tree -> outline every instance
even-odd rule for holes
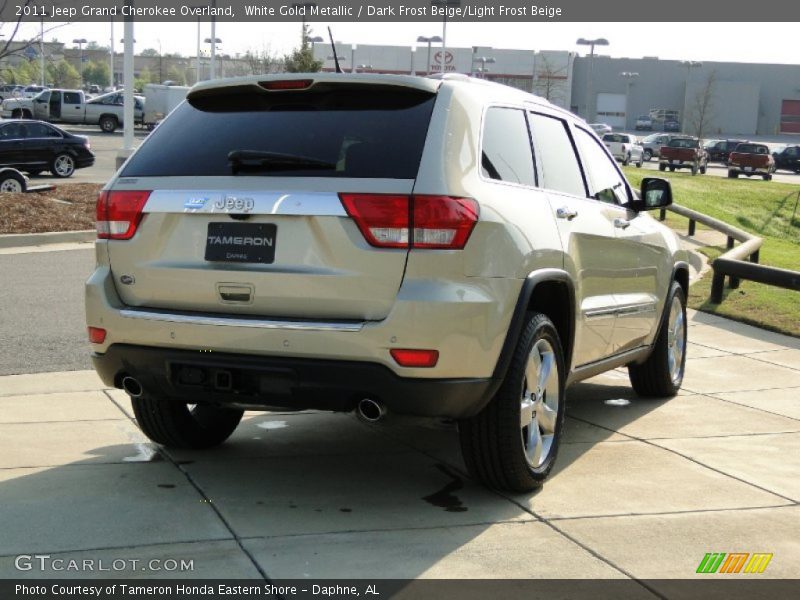
[[[104,62],[90,62],[83,70],[83,79],[85,83],[98,85],[102,87],[110,84],[110,74],[109,65]]]
[[[687,106],[687,115],[688,131],[697,138],[702,139],[709,130],[714,117],[715,101],[715,92],[717,77],[716,70],[712,70],[690,101]]]
[[[86,46],[86,50],[101,51],[110,52],[110,46],[102,46],[93,40],[88,42]]]
[[[308,41],[311,31],[309,24],[304,24],[303,29],[302,42],[300,47],[296,49],[291,53],[285,56],[283,60],[285,72],[295,73],[319,72],[324,62],[314,59],[313,53]]]
[[[34,4],[34,0],[17,0],[12,7],[7,0],[0,0],[0,11],[4,15],[19,14],[15,21],[0,21],[0,62],[8,56],[23,55],[31,46],[38,51],[40,39],[39,35],[26,39],[19,39],[20,28],[26,9],[30,11],[30,7]],[[45,27],[43,33],[48,33],[69,23],[61,23],[57,25]]]
[[[256,49],[250,49],[244,54],[243,59],[246,65],[247,73],[252,75],[261,74],[275,73],[283,71],[283,60],[272,52],[268,45],[260,50]]]
[[[159,57],[160,55],[159,51],[153,48],[145,48],[140,54],[140,56],[145,57]]]
[[[65,60],[63,59],[47,66],[48,77],[48,81],[53,83],[54,87],[67,88],[76,88],[80,86],[81,82],[81,77],[77,70]]]
[[[538,95],[554,103],[558,103],[558,101],[563,99],[564,91],[564,87],[563,83],[566,78],[567,67],[555,68],[550,60],[547,56],[540,54],[541,58],[541,67],[534,72],[533,93]]]
[[[136,89],[143,90],[145,85],[152,83],[160,83],[158,80],[158,74],[152,72],[145,66],[140,72],[138,77],[135,80],[134,86]]]
[[[166,75],[166,79],[172,81],[178,85],[185,85],[186,82],[184,70],[172,64],[167,70]]]

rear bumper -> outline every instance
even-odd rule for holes
[[[123,376],[131,376],[138,380],[145,391],[191,403],[209,403],[268,409],[274,407],[344,411],[353,410],[360,399],[369,398],[383,402],[390,411],[400,414],[457,418],[473,416],[485,406],[497,388],[492,378],[460,379],[428,379],[400,377],[384,366],[376,363],[214,353],[119,344],[113,344],[104,353],[92,355],[94,367],[107,385],[120,387]]]
[[[757,167],[748,167],[729,163],[728,170],[732,172],[737,172],[741,174],[748,175],[767,175],[773,173],[773,169],[771,166]]]

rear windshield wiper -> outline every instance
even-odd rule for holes
[[[240,171],[281,170],[309,169],[328,170],[335,170],[337,164],[314,158],[282,153],[254,150],[234,150],[228,153],[228,160],[234,174]]]

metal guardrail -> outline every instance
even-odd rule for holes
[[[660,221],[666,220],[666,209],[689,219],[688,236],[695,236],[696,223],[701,223],[727,236],[727,251],[711,263],[713,274],[710,301],[715,304],[722,303],[725,277],[729,277],[729,288],[734,289],[739,287],[740,279],[748,280],[793,290],[800,291],[800,272],[763,265],[759,264],[759,254],[763,239],[717,219],[682,206],[674,204],[660,211]],[[734,245],[736,241],[740,242],[739,246]],[[800,200],[800,191],[797,198]]]

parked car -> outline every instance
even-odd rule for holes
[[[677,169],[686,168],[691,169],[692,176],[698,173],[705,174],[707,169],[708,156],[705,150],[700,144],[698,138],[688,137],[677,137],[670,140],[667,145],[660,149],[660,156],[659,171],[665,171],[668,167],[671,172]]]
[[[642,115],[637,118],[635,125],[635,130],[642,130],[651,131],[653,128],[653,122],[650,116],[646,115]]]
[[[614,131],[610,125],[603,123],[595,123],[589,125],[598,135],[602,135]]]
[[[664,132],[680,132],[681,128],[681,123],[676,120],[665,120],[664,123]]]
[[[627,364],[633,388],[642,396],[676,395],[683,377],[687,335],[685,303],[688,275],[687,257],[674,233],[647,213],[671,204],[670,182],[646,177],[637,196],[597,135],[583,121],[543,99],[509,87],[454,75],[430,78],[389,75],[306,73],[217,80],[194,85],[186,100],[148,136],[101,193],[97,206],[97,268],[86,284],[86,316],[94,366],[106,384],[128,391],[139,426],[154,442],[171,447],[208,448],[226,441],[246,410],[309,409],[356,412],[374,422],[387,412],[457,419],[466,466],[474,476],[494,487],[526,492],[541,484],[553,467],[561,436],[567,385]]]
[[[740,144],[746,142],[746,140],[727,139],[725,140],[718,140],[713,145],[706,147],[709,162],[715,161],[726,164],[730,153]]]
[[[767,145],[757,143],[747,142],[738,145],[734,151],[729,155],[728,162],[728,178],[736,178],[741,174],[750,177],[754,175],[759,175],[766,181],[771,180],[775,167],[775,163],[774,159],[770,153]]]
[[[31,98],[39,94],[48,88],[43,86],[35,85],[30,85],[23,88],[20,93],[21,97],[27,98]]]
[[[670,140],[679,137],[673,134],[655,133],[642,139],[641,144],[643,148],[643,157],[644,161],[648,161],[653,157],[659,158],[661,147],[666,146]]]
[[[39,121],[25,120],[13,120],[0,123],[0,166],[14,168],[28,173],[33,176],[45,171],[50,171],[55,177],[64,178],[72,176],[75,170],[93,165],[96,158],[90,149],[90,143],[86,137],[69,133],[51,124]]]
[[[643,162],[643,149],[636,137],[630,134],[620,133],[607,133],[602,136],[602,140],[613,157],[624,165],[634,162],[637,167],[641,167]]]
[[[85,93],[81,90],[55,89],[47,89],[31,99],[18,98],[2,101],[2,114],[4,118],[33,118],[55,122],[97,124],[104,132],[111,133],[123,124],[123,93],[113,92],[87,100]],[[140,96],[134,96],[134,122],[140,125],[143,121],[145,100]]]
[[[788,145],[772,153],[775,165],[775,169],[781,169],[791,171],[800,175],[800,145]]]

